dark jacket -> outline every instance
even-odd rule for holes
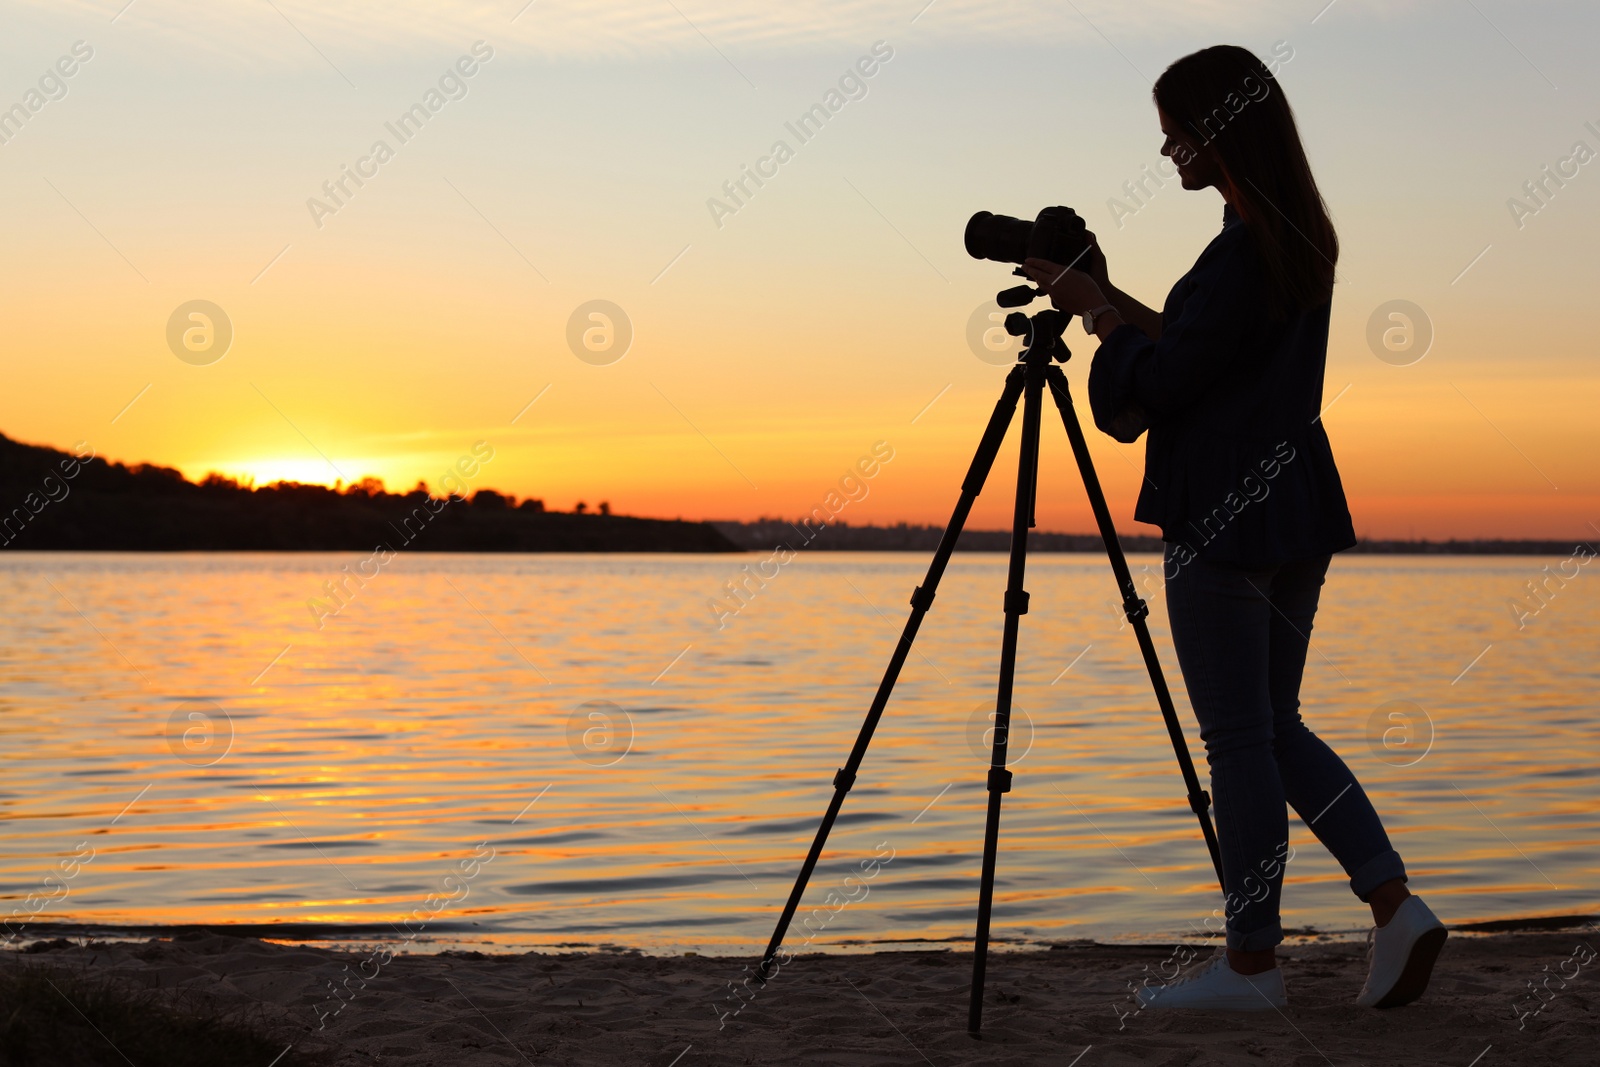
[[[1163,539],[1217,562],[1269,564],[1339,551],[1356,544],[1351,518],[1325,430],[1320,419],[1330,308],[1326,303],[1282,321],[1265,315],[1266,270],[1247,227],[1227,205],[1222,230],[1170,292],[1162,312],[1163,335],[1155,342],[1130,323],[1118,327],[1095,352],[1087,390],[1096,425],[1121,442],[1132,442],[1148,428],[1145,474],[1135,513],[1136,520],[1160,526]]]

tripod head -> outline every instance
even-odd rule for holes
[[[1065,363],[1072,355],[1062,339],[1062,334],[1072,317],[1054,308],[1046,308],[1030,316],[1018,310],[1008,315],[1004,323],[1007,333],[1023,338],[1025,347],[1019,355],[1019,363],[1037,359]],[[996,302],[1002,307],[1023,307],[1045,291],[1025,284],[997,293]]]

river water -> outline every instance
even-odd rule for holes
[[[419,947],[629,946],[652,952],[750,953],[764,944],[895,642],[927,560],[907,554],[803,554],[721,622],[711,603],[757,556],[404,555],[333,599],[324,583],[358,571],[358,554],[168,555],[11,553],[0,556],[0,693],[6,773],[0,797],[0,896],[38,931],[51,921],[118,925],[283,924],[286,936],[354,939],[408,918]],[[1375,802],[1419,889],[1448,923],[1596,910],[1600,800],[1595,719],[1600,580],[1585,569],[1522,620],[1508,605],[1554,558],[1365,556],[1335,559],[1302,690],[1307,721],[1346,758]],[[1106,563],[1093,555],[1037,555],[1030,562],[1013,735],[1015,790],[1005,798],[995,917],[1000,943],[1174,938],[1202,932],[1220,899],[1131,631],[1121,624]],[[953,562],[806,899],[820,903],[854,871],[850,898],[808,942],[825,951],[963,940],[972,934],[1005,557],[963,553]],[[1367,921],[1337,865],[1293,815],[1283,922],[1293,930],[1351,934]],[[1202,775],[1205,767],[1167,636],[1156,557],[1132,559],[1153,600],[1152,621]]]

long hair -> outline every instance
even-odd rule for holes
[[[1221,45],[1200,50],[1173,62],[1154,84],[1153,98],[1170,119],[1181,125],[1200,147],[1210,146],[1229,186],[1232,203],[1249,230],[1266,268],[1271,312],[1280,318],[1330,301],[1339,246],[1336,232],[1309,166],[1292,111],[1277,80],[1256,55],[1241,46]]]

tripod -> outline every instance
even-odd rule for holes
[[[1034,525],[1043,391],[1047,385],[1058,407],[1120,592],[1124,615],[1133,627],[1187,788],[1188,803],[1198,818],[1220,885],[1223,879],[1218,843],[1209,815],[1210,797],[1199,783],[1148,627],[1148,608],[1134,584],[1069,393],[1067,379],[1057,364],[1071,357],[1060,337],[1069,319],[1059,310],[1047,309],[1030,316],[1015,311],[1006,319],[1007,332],[1024,338],[1026,345],[1008,376],[961,488],[961,493],[921,585],[912,593],[910,614],[845,766],[833,776],[834,793],[755,975],[762,984],[774,974],[776,956],[858,770],[973,505],[981,491],[1012,420],[1019,398],[1023,399],[1023,423],[1011,541],[991,760],[987,776],[988,797],[968,1022],[969,1036],[980,1034],[1002,797],[1011,789],[1013,775],[1007,768],[1007,748],[1020,617],[1028,611],[1029,595],[1024,589],[1028,529]],[[1016,306],[1030,301],[1035,291],[1025,286],[1000,294],[1001,305]]]

